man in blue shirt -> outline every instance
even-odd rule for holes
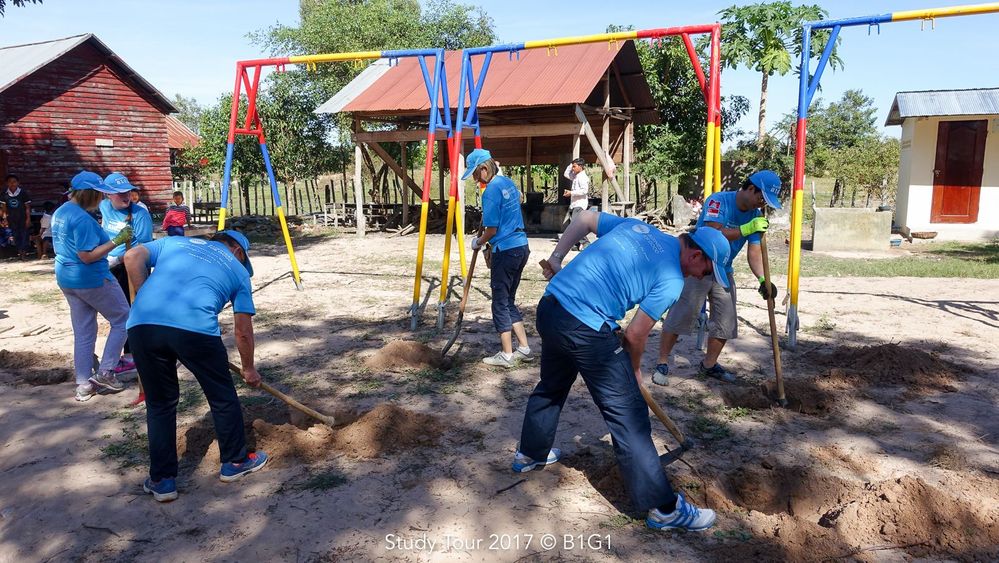
[[[483,234],[472,239],[471,246],[474,251],[489,243],[492,247],[490,285],[492,293],[492,311],[494,327],[501,339],[501,351],[482,360],[485,364],[510,368],[522,359],[529,359],[531,354],[521,314],[515,303],[517,290],[530,253],[521,211],[521,198],[519,189],[508,177],[500,175],[498,166],[487,149],[474,149],[466,158],[466,169],[463,180],[471,176],[479,183],[486,186],[482,194],[482,216]],[[513,350],[512,337],[515,333],[519,347]]]
[[[131,184],[125,175],[117,172],[108,175],[103,183],[116,191],[100,203],[101,225],[109,237],[115,237],[126,225],[132,228],[133,235],[130,240],[115,247],[107,257],[111,274],[115,277],[129,303],[132,299],[128,283],[128,277],[122,259],[127,249],[135,245],[151,241],[153,225],[150,214],[146,208],[133,203],[131,195],[139,189]],[[129,342],[126,340],[123,350],[123,355],[114,369],[117,375],[135,370]]]
[[[229,482],[262,468],[269,458],[264,452],[247,453],[241,406],[228,368],[228,354],[222,341],[217,315],[229,301],[233,304],[236,344],[241,360],[243,378],[249,386],[258,386],[261,378],[254,365],[254,343],[252,316],[255,312],[250,281],[253,271],[248,255],[249,242],[240,232],[228,230],[217,233],[211,241],[179,237],[169,237],[132,248],[125,254],[125,264],[130,281],[137,290],[127,325],[134,356],[146,396],[150,465],[149,477],[144,483],[144,490],[162,503],[177,498],[176,408],[179,396],[176,364],[178,360],[194,374],[205,394],[211,409],[219,445],[221,463],[220,480]],[[155,268],[147,278],[149,267]]]
[[[647,406],[642,395],[640,362],[650,331],[659,317],[679,298],[686,275],[701,278],[715,274],[720,284],[728,283],[722,276],[730,249],[724,237],[715,229],[703,228],[675,239],[636,219],[625,219],[610,214],[584,211],[573,220],[550,257],[543,275],[551,281],[537,308],[537,328],[542,340],[540,381],[528,400],[519,447],[511,468],[520,473],[558,461],[561,452],[553,446],[560,412],[577,375],[581,375],[608,427],[622,475],[637,510],[648,510],[647,525],[656,529],[679,528],[703,531],[715,522],[714,511],[696,508],[673,490],[663,470],[652,438]],[[578,240],[592,232],[599,238],[562,269],[561,261]],[[618,321],[637,304],[638,309],[620,338]]]
[[[705,226],[719,230],[731,244],[731,255],[725,266],[730,290],[708,280],[687,279],[680,300],[664,319],[660,342],[659,357],[653,381],[664,386],[667,382],[669,356],[680,334],[689,334],[706,298],[710,304],[707,351],[699,367],[699,375],[713,377],[726,382],[735,382],[735,375],[722,367],[717,361],[727,340],[737,338],[736,293],[733,274],[732,262],[748,241],[747,257],[750,268],[760,283],[758,293],[767,300],[771,292],[776,299],[777,289],[771,282],[769,289],[765,282],[760,237],[768,228],[768,222],[760,210],[769,205],[777,210],[781,208],[779,197],[781,181],[774,171],[763,170],[750,175],[740,190],[714,193],[705,201],[697,222],[696,227]]]

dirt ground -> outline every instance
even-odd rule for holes
[[[478,362],[497,348],[489,313],[487,269],[477,268],[462,335],[445,363],[436,354],[451,334],[458,299],[453,297],[446,331],[434,331],[443,237],[429,237],[422,294],[429,302],[417,333],[408,330],[416,238],[379,236],[304,240],[296,249],[306,289],[295,291],[282,247],[263,247],[254,256],[258,364],[266,380],[339,421],[336,429],[314,424],[261,391],[239,386],[250,445],[274,456],[263,471],[228,485],[217,480],[218,453],[206,402],[192,376],[182,369],[178,437],[181,465],[178,501],[161,505],[140,491],[146,464],[144,410],[127,407],[136,390],[75,403],[70,366],[72,339],[67,307],[54,282],[50,261],[0,263],[0,446],[0,561],[193,561],[476,560],[883,561],[938,560],[995,561],[999,555],[999,280],[803,278],[799,348],[783,352],[790,409],[774,408],[766,307],[749,278],[740,279],[740,339],[730,342],[722,361],[740,374],[736,385],[698,379],[693,337],[680,339],[668,387],[649,385],[653,396],[697,443],[681,462],[666,467],[675,487],[720,514],[716,528],[700,534],[649,531],[631,505],[615,465],[607,430],[580,379],[565,405],[556,442],[567,455],[561,464],[519,476],[510,471],[527,398],[538,376],[537,360],[507,372]],[[550,238],[531,238],[533,252],[519,296],[535,351],[534,307],[545,286],[536,262],[553,248]],[[676,441],[653,419],[654,438],[662,453]],[[644,359],[646,371],[656,364],[658,327]],[[231,314],[223,312],[224,338],[232,351]],[[32,337],[20,334],[41,324],[50,328]]]

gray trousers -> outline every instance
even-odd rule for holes
[[[111,326],[100,363],[100,372],[111,370],[117,365],[127,335],[125,326],[129,313],[129,305],[117,282],[113,280],[105,280],[101,287],[82,289],[61,288],[69,304],[74,337],[74,371],[77,385],[86,383],[92,374],[92,364],[97,335],[97,314],[99,313],[109,322]]]

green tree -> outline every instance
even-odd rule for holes
[[[37,4],[41,4],[43,0],[11,0],[11,4],[16,7],[22,7],[28,3]],[[6,1],[8,0],[0,0],[0,17],[5,16]]]
[[[178,110],[176,118],[183,123],[194,132],[198,134],[201,115],[204,109],[200,106],[195,98],[188,98],[176,93],[172,103]]]
[[[205,169],[217,178],[222,176],[225,162],[232,94],[223,94],[216,104],[204,109],[199,125],[200,143],[189,152],[192,159],[206,161]],[[238,135],[235,141],[231,174],[238,180],[245,210],[250,208],[250,200],[249,187],[251,182],[265,172],[259,144],[254,136]],[[239,104],[238,123],[242,123],[246,113],[247,105],[245,99],[241,99]]]
[[[744,66],[762,74],[757,136],[757,141],[761,143],[766,135],[766,120],[768,85],[769,78],[775,74],[783,76],[795,68],[791,56],[800,57],[802,47],[801,26],[803,22],[823,19],[829,14],[818,5],[795,6],[786,1],[741,6],[735,5],[718,12],[723,21],[722,44],[722,59],[725,65],[732,68]],[[821,53],[829,38],[829,30],[818,30],[812,33],[811,56]],[[833,70],[843,65],[835,47],[828,63]]]
[[[692,65],[681,39],[677,37],[668,37],[653,43],[635,42],[644,73],[660,115],[660,124],[637,126],[635,130],[637,170],[645,176],[678,176],[691,180],[703,174],[706,133],[706,104]],[[723,136],[728,140],[735,132],[730,128],[748,109],[748,100],[741,96],[723,96],[722,121]],[[706,53],[706,40],[698,40],[698,53]],[[630,28],[611,26],[609,32],[625,30]],[[708,60],[702,56],[702,67],[708,69]]]
[[[856,193],[857,189],[867,195],[868,202],[874,197],[882,204],[893,202],[897,184],[900,146],[897,138],[875,136],[870,138],[866,138],[853,145],[834,150],[830,158],[830,170],[836,178],[841,198],[845,198],[846,191],[851,185]]]

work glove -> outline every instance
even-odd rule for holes
[[[743,237],[747,237],[754,233],[759,232],[763,233],[768,229],[769,223],[765,217],[755,217],[747,223],[740,226],[739,228]]]
[[[133,231],[130,226],[126,226],[113,238],[110,240],[117,246],[123,244],[131,240],[133,236]]]
[[[758,278],[760,285],[758,292],[766,301],[772,296],[776,300],[777,294],[777,287],[772,282],[768,285],[765,277],[762,276]]]
[[[479,237],[474,235],[471,239],[470,243],[470,247],[473,251],[478,250],[482,248],[482,244],[479,241]]]

